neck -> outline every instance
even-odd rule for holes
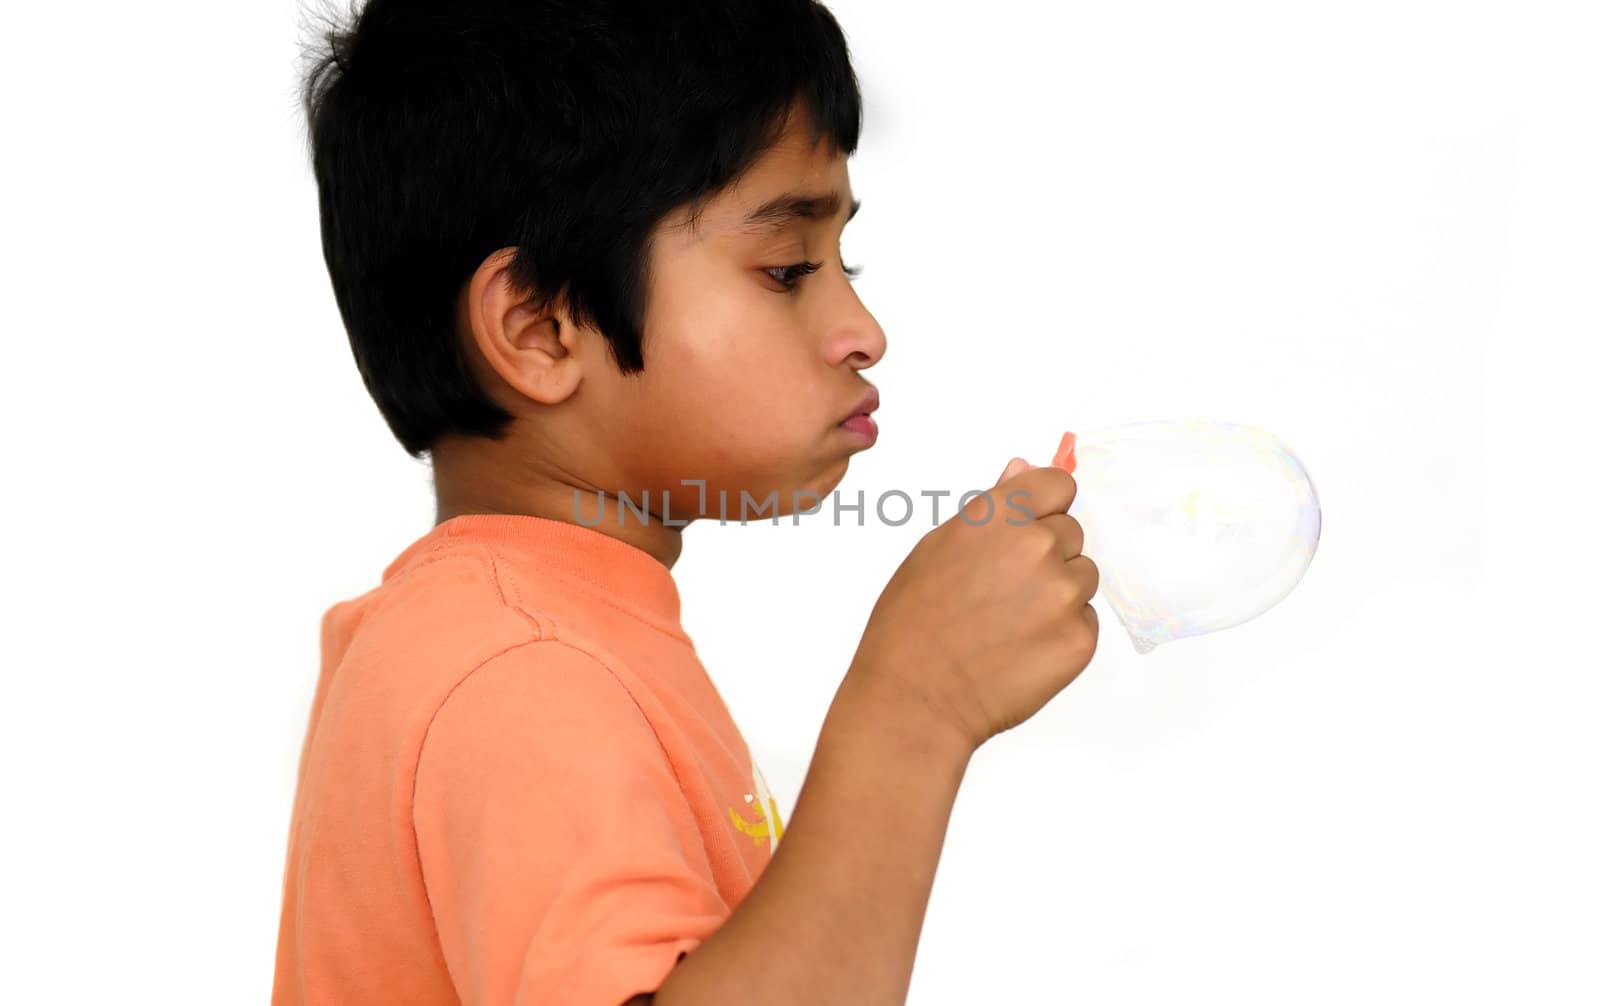
[[[689,511],[668,514],[673,523],[668,524],[659,513],[661,500],[650,498],[648,510],[644,500],[630,497],[631,506],[623,507],[618,496],[581,478],[559,465],[531,465],[507,452],[505,446],[478,438],[482,443],[454,442],[440,445],[431,452],[436,500],[435,526],[457,516],[469,514],[523,514],[584,526],[638,548],[671,569],[681,554],[683,525]]]

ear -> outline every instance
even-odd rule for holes
[[[508,247],[494,252],[474,271],[463,294],[461,323],[465,326],[464,337],[470,340],[485,367],[519,395],[541,404],[556,405],[570,397],[584,378],[580,356],[575,350],[582,333],[571,321],[560,298],[539,309],[530,292],[516,286],[509,267],[517,249]]]

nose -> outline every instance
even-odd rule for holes
[[[831,367],[846,364],[857,370],[864,370],[876,364],[886,352],[886,336],[882,328],[850,286],[843,307],[830,328],[826,349],[827,361]]]

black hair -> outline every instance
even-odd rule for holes
[[[843,31],[818,0],[369,0],[346,24],[326,23],[309,49],[300,88],[319,199],[323,255],[360,375],[392,432],[411,456],[422,457],[447,432],[502,439],[513,418],[474,381],[455,315],[460,290],[485,257],[502,247],[517,248],[508,271],[519,288],[543,307],[562,295],[575,321],[600,329],[622,374],[642,372],[649,236],[668,212],[687,205],[691,218],[778,140],[790,109],[805,109],[814,143],[825,137],[846,157],[855,152],[861,127],[861,95]]]

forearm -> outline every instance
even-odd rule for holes
[[[763,1004],[904,1004],[913,962],[950,813],[972,752],[890,714],[847,675],[823,725],[812,763],[784,835],[760,879],[721,927],[673,970],[655,996],[656,1006],[691,1006],[742,1000],[752,988],[761,988]]]

